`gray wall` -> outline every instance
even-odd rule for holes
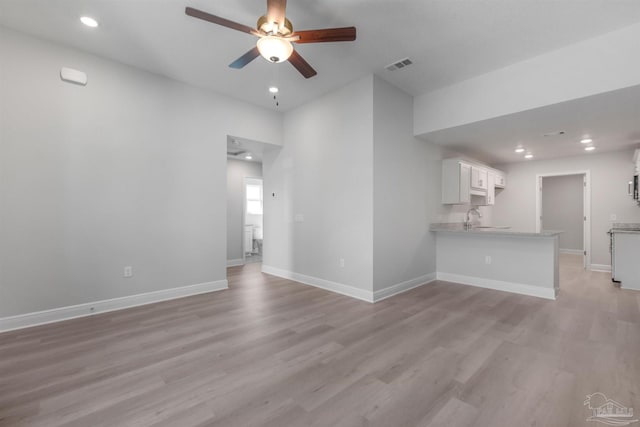
[[[374,122],[374,214],[373,218],[374,248],[374,291],[435,272],[435,237],[429,230],[429,225],[442,210],[441,199],[441,166],[442,150],[438,147],[417,139],[412,134],[413,98],[378,77],[374,78]]]
[[[550,230],[562,230],[563,232],[559,237],[559,248],[567,250],[584,250],[583,228],[584,192],[583,180],[585,175],[569,175],[567,176],[543,177],[542,205],[543,229]]]
[[[282,115],[81,52],[0,28],[0,317],[226,279],[226,142],[228,134],[275,143],[282,142]],[[60,82],[59,71],[64,65],[88,72],[89,84],[83,87]],[[122,278],[124,265],[134,266],[134,278]]]
[[[244,178],[248,177],[257,178],[262,177],[262,163],[250,162],[228,158],[227,163],[227,261],[243,259],[243,231],[244,199]]]
[[[439,232],[437,236],[437,272],[454,276],[447,280],[474,283],[481,279],[486,279],[485,285],[511,288],[518,292],[549,297],[555,294],[550,290],[558,286],[556,257],[558,248],[555,237],[533,238],[514,236],[486,235]],[[538,293],[533,289],[522,288],[517,285],[526,285],[547,288],[549,292]],[[491,264],[486,264],[485,256],[491,256]]]
[[[592,153],[576,157],[551,160],[516,163],[496,166],[507,172],[507,187],[501,193],[493,211],[494,221],[498,224],[510,225],[515,228],[534,231],[536,224],[536,175],[569,172],[591,171],[592,188],[591,197],[591,224],[592,242],[591,246],[592,264],[610,265],[609,240],[607,233],[613,222],[640,222],[640,209],[627,194],[627,184],[633,172],[633,150],[603,153]],[[616,214],[618,221],[611,221],[610,214]]]
[[[368,76],[285,114],[284,127],[284,142],[281,150],[269,150],[263,155],[264,192],[265,196],[264,265],[342,284],[368,291],[372,290],[373,236],[373,76]],[[303,215],[303,222],[295,222],[295,215]],[[340,258],[345,260],[344,268],[340,266]]]
[[[436,272],[435,236],[427,230],[431,222],[462,222],[469,206],[445,206],[441,204],[441,158],[456,155],[433,144],[414,138],[412,134],[412,97],[376,77],[368,76],[285,115],[285,139],[283,149],[265,153],[263,164],[265,187],[265,266],[352,286],[367,291],[375,291]],[[485,221],[491,222],[491,208],[483,208]],[[296,214],[304,215],[304,222],[295,222]],[[339,267],[339,258],[345,258],[345,267]]]

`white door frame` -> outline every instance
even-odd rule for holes
[[[580,175],[584,176],[583,199],[583,214],[585,219],[583,223],[583,249],[585,253],[583,265],[587,269],[591,269],[591,179],[590,170],[584,170],[582,171],[571,171],[540,174],[536,174],[536,232],[541,232],[542,228],[542,184],[543,178],[548,177]]]

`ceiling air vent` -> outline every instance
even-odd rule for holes
[[[542,135],[542,136],[547,138],[550,137],[560,136],[565,134],[565,131],[552,131],[554,132],[549,132]]]
[[[414,63],[408,58],[405,58],[386,66],[385,69],[389,71],[394,71],[406,67]]]

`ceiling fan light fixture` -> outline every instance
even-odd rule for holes
[[[277,36],[266,36],[259,39],[257,43],[257,48],[261,55],[270,62],[279,63],[287,60],[291,55],[293,51],[293,46],[289,41]]]

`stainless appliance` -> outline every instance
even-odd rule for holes
[[[632,223],[626,224],[618,223],[613,225],[613,228],[609,231],[610,241],[612,281],[619,283],[622,288],[629,289],[640,290],[640,265],[637,261],[637,256],[640,252],[640,223]]]
[[[621,283],[615,279],[615,253],[614,249],[615,239],[615,235],[613,229],[611,229],[606,233],[609,235],[610,239],[610,247],[609,247],[611,258],[611,267],[612,281],[616,283]]]

